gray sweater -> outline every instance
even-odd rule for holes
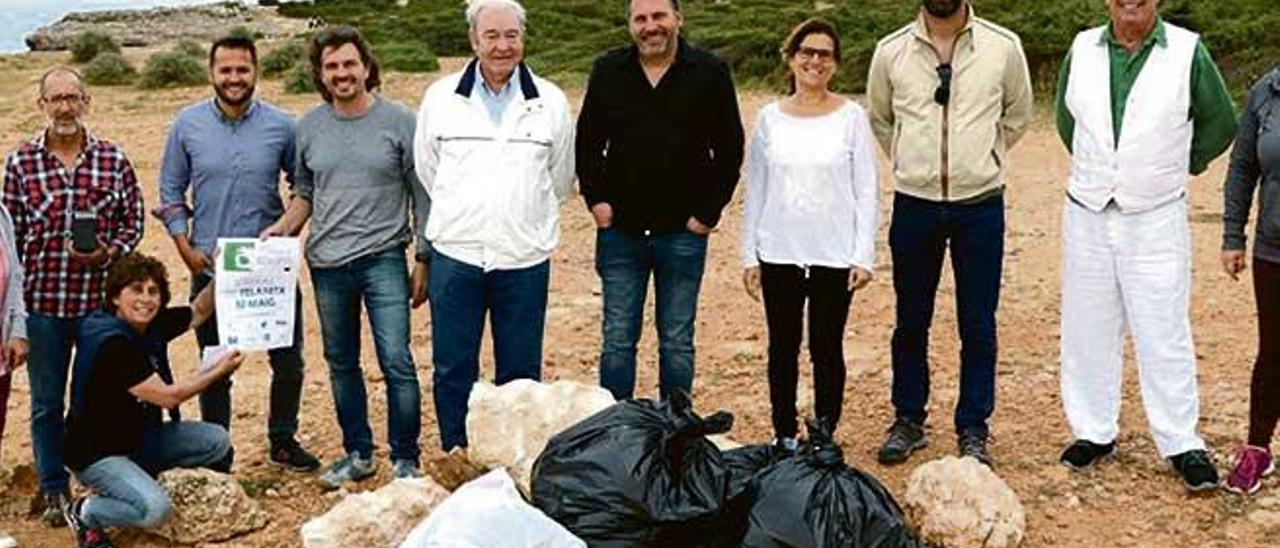
[[[1280,68],[1266,75],[1253,86],[1240,123],[1225,187],[1223,250],[1244,250],[1246,246],[1245,227],[1248,222],[1256,187],[1259,201],[1259,215],[1255,230],[1254,258],[1280,264]]]
[[[330,104],[324,104],[307,113],[297,125],[297,163],[294,194],[311,202],[312,209],[305,256],[312,267],[328,268],[341,266],[357,258],[406,244],[413,236],[418,253],[426,252],[425,228],[431,202],[417,179],[412,151],[417,118],[408,108],[397,102],[379,97],[362,117],[340,117]]]

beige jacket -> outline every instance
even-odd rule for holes
[[[1006,151],[1026,132],[1033,112],[1032,90],[1026,60],[1017,34],[974,15],[970,7],[968,22],[957,38],[952,59],[953,74],[949,104],[945,107],[935,102],[935,91],[940,85],[938,56],[930,41],[922,14],[916,21],[880,40],[875,51],[868,76],[868,103],[872,127],[881,146],[892,159],[897,192],[932,201],[963,201],[986,196],[1001,188]]]

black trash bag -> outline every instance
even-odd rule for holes
[[[730,473],[719,450],[704,436],[729,431],[734,418],[724,411],[703,419],[694,413],[687,395],[678,395],[663,403],[646,400],[624,400],[586,419],[550,439],[533,467],[531,487],[533,504],[592,547],[682,547],[719,548],[736,547],[742,537],[749,500],[729,501]]]
[[[761,466],[754,478],[738,481],[739,488],[755,497],[741,548],[920,548],[924,546],[909,529],[902,511],[890,493],[873,477],[845,464],[842,452],[825,425],[809,421],[810,440],[793,456],[786,456],[769,465],[765,459],[768,455],[779,456],[777,449],[766,450],[761,446],[738,449],[726,456],[739,471],[746,471],[752,464]]]

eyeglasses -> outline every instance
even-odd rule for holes
[[[76,105],[80,104],[85,100],[86,96],[80,93],[68,93],[66,94],[61,94],[41,97],[40,101],[46,104],[57,104]]]
[[[937,66],[936,69],[940,82],[939,86],[935,89],[934,100],[940,105],[947,107],[951,93],[951,82],[953,74],[953,70],[950,63],[945,63]]]
[[[801,47],[795,53],[796,57],[802,60],[810,60],[829,61],[834,59],[834,51],[827,49],[805,47]]]

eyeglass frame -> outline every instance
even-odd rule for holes
[[[835,51],[831,49],[814,48],[806,47],[800,47],[794,52],[794,57],[801,60],[810,60],[814,59],[822,61],[835,61]]]

